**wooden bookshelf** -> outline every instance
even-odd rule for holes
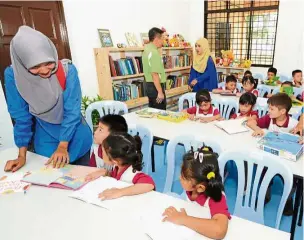
[[[96,68],[98,80],[99,95],[104,99],[113,100],[113,81],[125,80],[144,77],[144,74],[142,73],[131,75],[120,76],[112,77],[110,67],[109,60],[109,56],[113,53],[119,53],[121,58],[125,58],[127,53],[135,53],[140,56],[145,48],[141,47],[132,47],[128,48],[95,48],[94,51]],[[148,97],[140,97],[140,98],[128,100],[126,103],[129,108],[134,108],[148,104]],[[166,91],[167,98],[178,96],[188,92],[188,86],[181,86]],[[170,51],[172,50],[184,52],[190,50],[192,55],[192,47],[168,47],[160,49],[167,55],[170,55]],[[191,67],[187,66],[188,67],[178,67],[170,69],[165,69],[165,73],[180,72],[189,72]]]

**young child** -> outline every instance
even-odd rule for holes
[[[244,77],[242,80],[243,90],[244,88],[245,92],[249,92],[253,93],[257,98],[258,96],[258,90],[256,89],[258,84],[257,80],[255,79],[251,76],[247,77]]]
[[[209,238],[218,239],[224,238],[226,234],[228,226],[228,221],[231,217],[227,206],[225,194],[223,192],[224,189],[219,171],[218,163],[217,159],[218,155],[212,151],[211,147],[204,147],[196,152],[190,151],[184,155],[181,171],[180,181],[183,188],[186,192],[188,198],[191,202],[195,202],[200,205],[210,209],[210,219],[199,218],[188,216],[184,208],[179,211],[172,207],[167,208],[163,214],[165,217],[163,221],[168,221],[176,224],[185,226]]]
[[[237,85],[237,80],[235,76],[234,75],[230,75],[226,77],[225,87],[224,85],[223,87],[218,89],[215,89],[211,92],[216,93],[236,93],[238,92]]]
[[[288,115],[288,113],[292,106],[292,100],[287,94],[283,93],[278,93],[269,98],[267,102],[269,106],[269,113],[263,117],[257,120],[249,120],[247,124],[250,128],[254,130],[253,136],[263,136],[265,132],[261,129],[267,129],[271,131],[282,132],[289,132],[297,125],[298,121]]]
[[[99,123],[98,127],[94,133],[94,142],[95,144],[93,148],[93,152],[90,159],[89,166],[101,168],[104,167],[104,163],[102,159],[103,156],[102,151],[101,145],[105,138],[111,133],[119,132],[123,132],[127,133],[128,131],[128,127],[125,118],[119,115],[114,115],[111,114],[103,116],[99,121]]]
[[[271,67],[268,69],[267,76],[267,80],[269,80],[276,76],[277,73],[277,69],[275,68]]]
[[[252,76],[252,72],[248,70],[247,70],[244,72],[244,76],[242,77],[248,77]]]
[[[292,70],[293,83],[295,87],[300,87],[298,88],[302,87],[303,82],[302,71],[300,70],[294,70],[293,72]]]
[[[195,118],[199,118],[201,122],[207,123],[208,122],[213,122],[211,121],[219,120],[221,117],[218,109],[213,107],[211,103],[211,98],[210,94],[207,89],[200,89],[196,94],[196,102],[198,106],[198,107],[195,106],[185,110],[183,111],[189,113],[189,119],[194,120]]]
[[[235,113],[230,116],[230,119],[242,118],[245,117],[256,120],[258,119],[258,113],[257,111],[253,111],[253,109],[256,103],[256,97],[253,93],[247,92],[243,94],[242,95],[239,100],[239,113]]]
[[[98,172],[101,174],[97,177],[95,174],[95,178],[102,176],[109,176],[119,180],[134,184],[134,185],[125,188],[117,189],[110,189],[106,190],[99,194],[99,199],[105,200],[119,198],[123,196],[128,196],[140,194],[145,193],[151,191],[155,189],[155,184],[152,178],[141,171],[143,166],[143,162],[142,161],[143,155],[141,151],[141,147],[142,143],[140,137],[138,136],[133,137],[127,133],[115,133],[110,135],[102,142],[103,159],[105,164],[113,166],[113,170],[104,172]]]

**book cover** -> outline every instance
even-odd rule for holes
[[[134,65],[133,62],[132,58],[127,58],[127,60],[129,63],[129,65],[132,71],[132,74],[136,74],[137,73]]]
[[[117,60],[118,62],[120,71],[122,76],[125,76],[126,74],[125,70],[124,69],[123,64],[121,59]]]
[[[136,57],[134,58],[138,60],[140,72],[143,73],[143,68],[142,61],[142,57]]]
[[[303,152],[303,147],[302,145],[298,143],[299,137],[299,136],[286,133],[276,132],[268,132],[263,138],[259,140],[257,144],[258,148],[266,152],[268,152],[272,154],[289,160],[296,161],[299,159]]]
[[[116,77],[117,75],[115,68],[114,63],[112,56],[109,56],[109,60],[110,66],[111,75],[112,77]]]
[[[131,75],[131,72],[128,67],[126,59],[121,59],[122,65],[126,76],[127,75]]]
[[[121,73],[119,64],[117,60],[115,60],[114,63],[115,69],[118,76],[122,76],[122,73]]]

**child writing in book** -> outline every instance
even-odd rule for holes
[[[223,191],[224,187],[222,183],[222,178],[219,173],[218,160],[217,162],[218,155],[212,151],[211,147],[204,147],[196,152],[190,151],[184,155],[181,171],[180,181],[183,188],[186,192],[188,198],[191,202],[195,202],[202,206],[210,209],[210,219],[199,218],[188,216],[184,208],[179,211],[173,207],[169,207],[163,212],[164,219],[162,220],[185,226],[209,238],[218,239],[223,239],[226,234],[228,226],[228,221],[231,217],[227,205],[225,195]]]
[[[252,93],[248,92],[242,94],[239,100],[239,113],[235,113],[230,116],[230,119],[242,118],[247,117],[245,118],[257,120],[258,118],[258,112],[253,110],[254,106],[255,106],[257,97]]]
[[[265,132],[261,129],[267,129],[271,131],[282,132],[289,132],[297,125],[298,121],[288,115],[288,113],[292,106],[292,100],[287,94],[283,93],[278,93],[269,98],[267,102],[269,106],[269,113],[261,118],[257,120],[249,120],[247,124],[254,131],[252,136],[263,136]]]
[[[110,133],[123,132],[127,133],[128,131],[128,126],[124,117],[123,117],[119,115],[110,114],[103,116],[99,121],[98,127],[94,133],[94,142],[92,154],[90,159],[89,166],[93,167],[97,167],[101,169],[88,175],[85,179],[89,181],[98,178],[100,175],[99,171],[100,172],[104,172],[106,166],[104,165],[102,148],[101,145],[106,137],[108,137]]]
[[[200,89],[196,94],[196,104],[198,105],[184,110],[185,113],[186,111],[189,115],[189,119],[192,120],[196,119],[200,119],[200,121],[205,123],[210,122],[221,119],[221,117],[218,109],[212,106],[211,102],[211,98],[210,94],[207,89]]]
[[[221,88],[215,89],[211,92],[216,93],[236,93],[238,92],[237,85],[237,80],[235,76],[233,75],[228,75],[226,78],[225,86],[224,86]]]
[[[293,72],[292,70],[293,83],[295,87],[300,87],[298,88],[302,87],[303,82],[302,71],[300,70],[294,70]]]
[[[127,133],[115,133],[110,135],[102,142],[103,159],[105,164],[113,166],[113,170],[105,172],[100,172],[100,176],[109,176],[114,178],[134,185],[125,188],[117,189],[108,189],[99,194],[99,198],[103,200],[113,199],[117,198],[145,193],[151,191],[155,189],[155,184],[152,178],[141,171],[143,166],[143,160],[142,162],[143,155],[141,151],[141,147],[142,143],[140,137],[138,136],[133,137]]]
[[[257,98],[258,96],[258,90],[256,89],[258,84],[258,81],[251,76],[247,77],[244,77],[242,80],[242,85],[245,92],[249,92],[253,93]],[[241,96],[241,94],[238,94],[238,96]]]

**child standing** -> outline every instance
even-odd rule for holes
[[[186,112],[189,114],[189,119],[194,120],[195,118],[199,118],[201,122],[208,123],[206,122],[211,122],[217,120],[219,120],[221,117],[218,109],[213,107],[211,103],[211,98],[210,93],[205,89],[201,89],[203,90],[199,90],[196,94],[196,102],[198,106],[199,107],[192,107],[183,111]]]
[[[284,132],[289,132],[297,125],[298,121],[288,115],[288,113],[292,106],[292,100],[287,94],[283,93],[278,93],[269,98],[267,102],[269,106],[269,113],[263,117],[257,120],[249,120],[247,124],[250,128],[254,130],[253,136],[263,136],[265,132],[261,129],[267,129],[271,131]]]
[[[230,75],[226,77],[225,87],[224,85],[222,88],[215,89],[211,92],[216,93],[236,93],[238,92],[237,85],[237,79],[234,75]]]
[[[258,96],[258,90],[256,89],[258,84],[257,80],[255,79],[251,76],[247,77],[244,77],[242,80],[243,90],[244,88],[245,92],[249,92],[253,93],[257,98]]]
[[[180,179],[181,184],[186,193],[189,200],[210,209],[210,219],[199,218],[188,216],[185,210],[181,208],[181,212],[177,211],[174,207],[167,208],[163,214],[165,217],[163,221],[168,221],[176,224],[185,226],[209,238],[218,239],[224,238],[226,234],[228,226],[228,221],[231,217],[227,206],[225,194],[223,192],[224,189],[219,171],[218,163],[217,159],[218,155],[212,151],[212,149],[208,147],[204,147],[196,152],[190,151],[184,155]]]
[[[293,83],[295,87],[302,87],[303,81],[302,75],[302,71],[300,70],[294,70],[293,72],[292,70]]]
[[[257,111],[253,111],[253,109],[256,103],[256,97],[253,93],[247,92],[243,94],[242,95],[239,100],[239,113],[232,114],[230,117],[230,119],[242,118],[245,117],[256,120],[258,119],[258,113]]]

